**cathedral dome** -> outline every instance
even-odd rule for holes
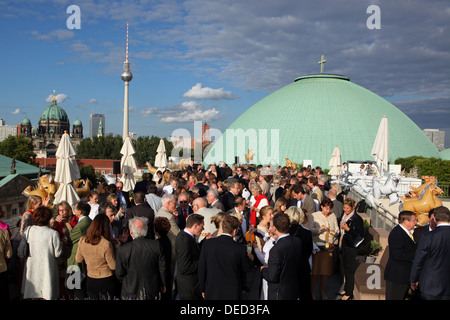
[[[56,99],[54,96],[52,104],[50,105],[43,111],[39,120],[49,120],[64,121],[68,121],[68,117],[67,114],[64,109],[60,107],[57,103]]]
[[[382,116],[388,117],[389,137],[389,162],[393,163],[399,157],[419,156],[439,158],[439,152],[430,140],[412,120],[391,103],[370,91],[350,81],[348,77],[330,74],[317,74],[299,77],[292,83],[287,85],[267,96],[252,106],[237,118],[214,144],[203,161],[207,164],[218,161],[220,156],[228,163],[234,163],[236,155],[241,163],[245,163],[245,156],[250,148],[254,154],[252,163],[261,164],[275,163],[284,166],[286,158],[302,166],[304,160],[311,160],[313,167],[329,168],[329,163],[335,146],[339,146],[342,161],[374,161],[371,152]],[[271,139],[271,131],[278,132],[278,138]],[[248,141],[257,139],[256,146]],[[228,135],[228,130],[236,134]]]
[[[21,124],[24,125],[31,125],[31,123],[29,119],[27,118],[29,117],[25,117],[22,121]]]
[[[74,121],[73,125],[76,126],[81,126],[82,124],[82,123],[78,118]]]

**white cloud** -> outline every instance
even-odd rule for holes
[[[197,102],[193,101],[189,101],[174,106],[168,109],[163,110],[159,110],[158,114],[157,114],[160,119],[160,122],[170,123],[173,122],[184,122],[203,121],[210,122],[216,120],[220,118],[220,112],[214,108],[208,109],[204,109],[203,105]]]
[[[152,52],[136,52],[138,53],[134,53],[133,56],[139,59],[148,60],[154,59],[152,58],[154,57]]]
[[[12,115],[16,115],[21,113],[21,112],[20,108],[16,108],[13,112],[11,112]]]
[[[68,95],[61,93],[62,94],[57,94],[56,97],[57,103],[61,103],[68,99],[69,97]],[[52,102],[53,98],[53,94],[50,94],[45,100],[45,102],[49,103]]]
[[[76,43],[71,44],[71,48],[73,51],[80,52],[87,52],[91,50],[89,46],[85,44],[80,41],[74,42]]]
[[[90,105],[98,105],[99,103],[98,99],[92,98],[90,100],[81,104],[76,105],[73,107],[78,108],[85,108]],[[58,95],[57,97],[57,101],[59,102]]]
[[[232,92],[230,91],[224,91],[224,89],[223,88],[215,89],[208,87],[203,87],[201,83],[198,83],[185,93],[183,95],[184,98],[193,99],[217,99],[215,100],[222,99],[237,99],[240,97],[238,96],[234,96]]]
[[[40,32],[35,30],[31,31],[31,34],[38,40],[43,40],[47,41],[56,40],[67,40],[72,38],[76,35],[75,34],[74,32],[67,29],[57,29],[45,34],[41,33]]]
[[[158,110],[158,108],[156,107],[145,107],[143,111],[141,112],[144,117],[148,117],[148,116],[153,114],[157,112]]]
[[[157,107],[145,107],[141,112],[141,116],[146,117],[153,115],[161,122],[166,123],[180,123],[198,121],[205,121],[210,122],[216,120],[220,118],[220,113],[215,107],[207,108],[202,104],[198,102],[194,101],[189,101],[179,104],[175,105],[169,108],[162,109]]]

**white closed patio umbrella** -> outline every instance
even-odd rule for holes
[[[381,120],[372,150],[371,154],[374,158],[376,162],[378,170],[378,175],[383,176],[387,174],[388,168],[389,144],[389,139],[388,120],[386,116],[383,116]]]
[[[342,175],[343,173],[342,163],[340,149],[336,145],[333,151],[332,156],[330,160],[329,165],[331,169],[328,174],[331,176],[335,176],[338,177]]]
[[[166,155],[166,151],[164,142],[163,138],[161,138],[157,149],[157,154],[155,158],[155,164],[154,166],[159,169],[164,170],[168,165],[168,163]]]
[[[130,138],[127,136],[120,152],[123,155],[121,159],[121,176],[120,180],[123,184],[123,191],[127,192],[134,189],[136,182],[136,178],[135,180],[134,174],[137,170],[136,160],[135,160],[134,156],[135,151]]]
[[[69,135],[65,132],[62,136],[60,143],[56,152],[56,159],[57,157],[55,176],[55,181],[59,183],[59,187],[55,195],[54,203],[57,204],[63,201],[66,201],[73,207],[80,199],[76,191],[74,184],[75,181],[80,179],[80,172],[75,158],[76,152]]]

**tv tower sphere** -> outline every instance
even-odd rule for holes
[[[130,82],[132,80],[133,76],[131,72],[130,71],[129,64],[130,63],[126,62],[124,64],[124,71],[121,76],[121,79],[126,82]]]

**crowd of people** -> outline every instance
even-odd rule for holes
[[[229,166],[223,162],[207,167],[191,165],[184,169],[159,171],[154,175],[146,172],[131,192],[124,191],[121,180],[113,184],[102,183],[84,199],[72,207],[64,201],[49,208],[48,199],[30,196],[14,237],[7,225],[0,225],[0,266],[1,300],[9,300],[8,283],[15,282],[20,290],[20,299],[57,299],[188,300],[301,300],[326,299],[327,278],[337,272],[342,273],[343,291],[337,293],[344,301],[353,299],[354,277],[357,266],[358,244],[364,235],[363,221],[355,209],[356,203],[343,192],[338,183],[331,183],[320,167],[295,169],[288,167],[241,165]],[[423,250],[429,250],[430,237],[423,235],[427,242],[421,250],[420,262],[414,261],[415,251],[407,257],[417,265],[411,274],[414,289],[422,288],[422,270],[427,263],[427,256],[423,257]],[[387,280],[396,283],[405,276],[392,260],[387,269]],[[388,292],[403,292],[405,288],[391,285]],[[399,226],[404,222],[403,213],[399,220]],[[405,248],[398,248],[402,254],[406,254]],[[442,224],[444,213],[437,220]],[[395,258],[395,244],[391,250]]]

